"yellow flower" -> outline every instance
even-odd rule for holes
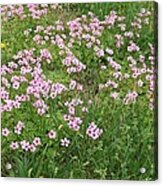
[[[3,43],[1,43],[1,48],[5,48],[7,46]]]

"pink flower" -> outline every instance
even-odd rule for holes
[[[130,32],[125,32],[124,35],[125,37],[132,38],[133,36],[133,32],[129,31]]]
[[[82,123],[83,122],[80,117],[71,117],[71,118],[68,123],[69,128],[73,129],[74,131],[78,131],[80,128],[80,126]]]
[[[30,145],[28,141],[24,140],[20,142],[22,149],[26,151],[30,150]]]
[[[64,139],[61,139],[61,146],[63,146],[68,147],[70,144],[70,140],[66,138],[62,138]]]
[[[75,108],[73,107],[69,107],[68,110],[69,114],[74,115],[75,113]]]
[[[128,47],[127,49],[129,52],[138,51],[141,49],[134,43],[131,43]]]
[[[87,129],[86,134],[90,137],[95,140],[97,139],[102,135],[103,131],[103,130],[97,127],[97,124],[96,126],[94,122],[91,122],[88,128]]]
[[[139,57],[139,61],[143,63],[145,60],[145,56],[141,55]]]
[[[63,116],[63,117],[65,121],[69,121],[71,118],[71,116],[66,114]]]
[[[36,147],[37,146],[41,145],[41,139],[39,137],[35,137],[33,141],[33,143]]]
[[[21,134],[22,129],[25,127],[23,122],[19,121],[16,126],[15,128],[14,126],[15,132],[15,133],[19,135],[20,134]]]
[[[123,103],[126,105],[130,103],[135,102],[137,97],[138,97],[138,93],[135,91],[131,92],[128,92],[130,93],[126,94],[125,98],[123,99]]]
[[[101,49],[97,51],[96,54],[98,57],[103,57],[104,55],[104,50]]]
[[[21,103],[18,101],[13,101],[13,107],[16,108],[20,108]]]
[[[29,147],[29,149],[31,152],[35,152],[36,150],[36,146],[34,144],[30,144]]]
[[[1,99],[5,100],[9,99],[9,93],[6,91],[4,91],[6,90],[1,88],[1,92],[0,93]]]
[[[14,89],[18,89],[20,85],[19,82],[18,83],[17,81],[13,83],[13,87]]]
[[[124,44],[124,40],[122,39],[124,39],[122,35],[118,34],[115,35],[116,41],[116,47],[119,48]]]
[[[37,113],[42,116],[44,113],[45,115],[45,109],[41,108],[38,108]]]
[[[86,45],[87,48],[91,48],[92,47],[92,43],[90,42],[89,41]]]
[[[106,51],[109,55],[113,55],[114,53],[112,49],[107,48]]]
[[[112,92],[114,93],[110,93],[112,94],[110,95],[113,99],[117,99],[119,95],[120,94],[116,92]]]
[[[2,135],[6,137],[10,134],[10,130],[9,132],[8,128],[3,128],[2,131]]]
[[[50,53],[47,49],[41,49],[41,56],[40,57],[44,59],[45,59],[49,64],[52,59],[52,57]]]
[[[74,90],[77,84],[75,80],[71,80],[70,84],[69,85],[69,89]]]
[[[50,130],[48,133],[48,137],[51,139],[55,139],[56,137],[56,132],[54,130]]]
[[[19,147],[19,146],[18,142],[12,142],[10,145],[10,147],[14,150],[18,149]]]
[[[17,127],[22,128],[24,128],[25,127],[23,122],[19,121],[18,120]]]
[[[83,85],[79,84],[77,84],[77,89],[78,91],[82,91],[83,89]]]

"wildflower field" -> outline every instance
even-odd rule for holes
[[[157,11],[155,2],[125,2],[119,3],[54,4],[2,5],[1,8],[1,131],[1,150],[2,162],[1,168],[2,176],[7,177],[52,178],[93,179],[110,179],[155,180],[157,176],[157,167],[155,153],[157,149],[156,128],[155,92],[157,72],[157,42],[156,21]]]

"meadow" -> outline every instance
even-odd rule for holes
[[[155,180],[157,176],[157,159],[156,155],[157,147],[157,115],[156,102],[157,92],[156,88],[157,70],[157,25],[156,21],[157,9],[155,2],[145,2],[113,3],[97,3],[51,4],[5,5],[1,5],[1,126],[2,130],[1,145],[1,172],[4,177],[51,178],[92,179]]]

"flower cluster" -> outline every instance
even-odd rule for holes
[[[70,91],[71,90],[75,90],[76,89],[78,91],[82,91],[83,89],[83,85],[74,80],[71,80],[69,86]]]
[[[36,4],[29,4],[25,6],[23,5],[2,5],[1,8],[1,12],[3,19],[3,20],[7,21],[8,19],[13,17],[17,17],[22,20],[23,20],[28,17],[31,17],[33,19],[40,19],[40,18],[48,13],[49,9],[54,10],[61,8],[61,5],[56,5],[58,4],[53,5],[43,4],[40,5]],[[27,14],[26,12],[27,10]]]
[[[31,41],[36,48],[22,50],[17,52],[10,61],[4,63],[0,68],[1,76],[1,92],[0,94],[2,102],[1,107],[2,116],[18,109],[24,108],[25,104],[30,103],[31,107],[38,118],[54,115],[62,115],[64,121],[68,124],[66,130],[78,131],[86,133],[91,139],[96,140],[103,134],[104,125],[101,129],[93,122],[90,123],[86,131],[81,126],[88,124],[87,117],[92,109],[87,107],[89,105],[95,105],[99,95],[106,94],[112,102],[118,102],[125,107],[138,101],[142,94],[147,101],[147,105],[151,111],[154,107],[155,73],[154,67],[155,63],[155,53],[153,43],[147,42],[146,50],[141,46],[139,40],[142,36],[141,30],[144,26],[148,25],[150,21],[149,17],[151,13],[144,9],[135,15],[129,26],[133,29],[128,29],[128,25],[125,21],[126,17],[121,15],[114,11],[107,14],[103,19],[99,19],[92,11],[86,15],[82,15],[65,23],[65,20],[58,19],[52,24],[30,26],[24,30],[25,41]],[[32,140],[25,140],[24,136],[27,126],[23,121],[18,121],[13,131],[7,124],[2,130],[2,135],[5,139],[11,136],[10,144],[10,148],[14,150],[19,149],[28,152],[35,152],[38,146],[41,146],[44,141],[41,136],[46,136],[46,140],[52,141],[59,137],[59,142],[60,146],[68,147],[73,140],[62,136],[62,132],[48,128],[47,134],[40,134]],[[1,7],[2,17],[3,20],[8,20],[12,17],[16,17],[22,19],[31,18],[35,20],[39,19],[50,11],[57,10],[61,5],[40,5],[31,4],[27,5],[9,5]],[[60,70],[66,77],[65,79],[59,78],[55,78]],[[110,40],[105,38],[105,34],[113,33]],[[49,114],[53,105],[56,110]],[[87,50],[92,56],[87,56]],[[91,74],[97,71],[95,77]],[[91,75],[93,81],[88,81]],[[65,125],[60,125],[59,130]],[[93,92],[93,98],[89,94]],[[51,69],[53,65],[55,70]],[[89,69],[92,67],[98,69]],[[88,101],[88,105],[84,104]]]
[[[47,49],[41,49],[40,54],[40,56],[36,57],[34,53],[35,49],[30,49],[32,50],[25,50],[18,52],[16,56],[15,54],[13,57],[13,61],[11,63],[10,61],[8,65],[2,65],[1,70],[2,78],[2,82],[3,86],[1,88],[1,98],[4,103],[3,105],[2,103],[1,111],[10,111],[15,108],[20,108],[22,102],[26,102],[32,100],[29,98],[33,97],[35,98],[34,103],[32,104],[37,110],[37,114],[41,115],[45,114],[48,109],[48,107],[43,98],[49,98],[49,97],[53,99],[55,98],[67,89],[63,84],[59,83],[53,83],[50,79],[46,80],[46,78],[44,74],[42,69],[41,64],[44,61],[48,63],[52,60],[52,57],[50,53]],[[8,89],[12,86],[13,89],[19,90],[20,88],[20,84],[22,84],[26,85],[26,93],[21,95],[16,95],[15,99],[10,99],[10,95]],[[14,75],[15,71],[18,71],[16,70],[20,70],[20,75]],[[10,79],[10,80],[5,77],[9,74],[12,75]],[[27,79],[27,75],[28,77],[30,76],[31,77]]]
[[[71,100],[71,102],[65,102],[65,106],[68,107],[68,114],[65,114],[64,116],[64,120],[69,122],[68,123],[69,128],[73,129],[74,131],[78,131],[80,128],[80,126],[83,122],[81,118],[80,117],[76,117],[75,114],[75,107],[79,106],[77,105],[82,105],[83,103],[83,101],[79,99],[75,99]]]
[[[15,127],[14,130],[15,133],[19,135],[20,134],[21,134],[23,128],[25,127],[23,122],[19,121]]]
[[[46,60],[47,63],[50,63],[52,59],[52,57],[50,53],[47,49],[41,49],[40,54],[41,52],[41,56],[40,57],[45,60]]]
[[[110,87],[116,89],[118,86],[118,84],[113,81],[109,80],[104,84],[99,84],[99,89],[102,90],[103,88],[107,88]]]
[[[89,127],[87,129],[86,134],[94,140],[98,139],[102,134],[103,132],[103,130],[97,127],[97,125],[93,122],[92,121],[89,125]]]
[[[70,53],[68,53],[66,57],[63,61],[63,63],[67,68],[67,72],[70,73],[77,73],[81,71],[86,69],[86,66],[82,64],[79,60]]]
[[[12,141],[10,145],[11,149],[15,150],[19,148],[21,148],[23,151],[28,152],[26,151],[35,152],[37,148],[37,147],[41,145],[41,139],[39,137],[35,137],[31,143],[28,141],[24,140],[19,142],[17,141]]]
[[[138,97],[138,96],[137,92],[133,91],[134,92],[130,92],[127,94],[126,95],[123,101],[125,105],[126,103],[126,105],[132,102],[135,102],[137,97]]]
[[[114,78],[120,81],[130,79],[130,77],[135,79],[143,74],[151,71],[151,69],[147,69],[145,61],[145,55],[140,54],[139,59],[142,65],[142,68],[138,68],[137,66],[140,66],[134,58],[134,54],[136,52],[143,53],[137,43],[133,41],[135,38],[139,38],[141,34],[136,31],[128,31],[124,22],[126,17],[118,15],[115,11],[111,11],[109,15],[106,15],[104,20],[100,21],[92,12],[89,12],[88,15],[84,15],[68,22],[64,28],[63,22],[60,20],[57,21],[55,26],[50,25],[50,26],[44,29],[40,26],[35,30],[37,34],[39,31],[44,32],[45,36],[40,41],[45,44],[50,39],[52,44],[56,45],[60,48],[59,55],[64,56],[63,60],[63,64],[67,67],[67,71],[69,74],[73,73],[77,73],[81,71],[86,69],[86,66],[80,62],[80,60],[75,56],[71,50],[72,46],[76,43],[81,46],[81,41],[84,41],[85,47],[89,49],[93,48],[95,55],[99,58],[106,57],[109,64],[115,72],[112,73],[113,77]],[[133,54],[128,56],[127,59],[131,64],[129,64],[129,68],[131,69],[131,73],[127,73],[123,74],[121,70],[123,71],[122,65],[117,61],[116,62],[113,55],[114,51],[108,47],[104,49],[100,40],[100,37],[106,29],[114,29],[116,22],[122,33],[123,34],[115,34],[115,44],[117,48],[121,48],[124,44],[124,40],[128,39],[127,50],[129,53]],[[134,20],[131,24],[132,27],[141,29],[144,25],[148,24],[150,12],[143,9],[144,13],[140,12],[135,16]],[[64,31],[67,25],[68,26],[70,38],[68,39]],[[143,87],[143,80],[138,79],[137,83],[138,87]],[[111,78],[103,87],[100,83],[100,88],[110,86],[109,81],[115,82]],[[100,69],[107,69],[107,65],[100,65]],[[75,82],[72,81],[70,86],[73,88],[75,86]],[[116,82],[111,86],[116,87],[120,83]],[[151,53],[150,60],[155,55]],[[55,37],[50,37],[55,33]],[[57,30],[60,31],[56,34]],[[57,29],[58,27],[61,29]],[[148,45],[152,46],[151,44]]]

